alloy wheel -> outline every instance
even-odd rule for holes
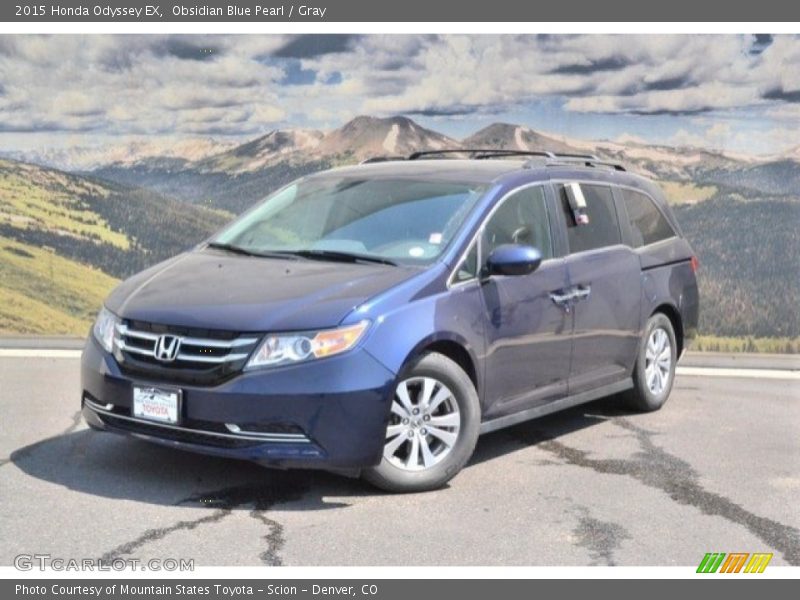
[[[402,381],[397,385],[391,408],[391,418],[387,428],[384,458],[398,468],[409,471],[420,471],[434,466],[446,457],[452,450],[456,443],[461,425],[461,417],[458,404],[452,392],[443,382],[431,377],[412,377]]]
[[[664,392],[668,384],[672,368],[672,351],[669,336],[665,330],[659,327],[653,330],[648,339],[645,354],[645,379],[650,392],[658,396]]]

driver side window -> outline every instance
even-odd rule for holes
[[[484,262],[494,249],[503,244],[518,244],[532,246],[539,250],[544,260],[553,257],[551,236],[543,186],[531,186],[518,191],[506,198],[485,225],[482,241],[481,255]]]

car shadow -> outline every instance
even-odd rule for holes
[[[361,481],[320,471],[267,469],[254,463],[187,452],[120,435],[88,429],[80,429],[42,440],[14,451],[9,461],[29,476],[78,492],[102,497],[169,506],[190,506],[243,510],[266,509],[276,504],[286,504],[286,510],[322,510],[346,507],[352,497],[364,495],[371,491]]]
[[[20,448],[11,454],[9,461],[29,476],[78,492],[102,497],[169,506],[191,506],[228,509],[263,510],[281,503],[281,510],[327,510],[348,507],[357,497],[381,495],[380,491],[360,480],[316,470],[288,470],[268,469],[253,463],[186,452],[115,434],[71,427],[63,433]],[[612,397],[482,436],[466,468],[500,458],[525,446],[529,446],[598,424],[622,413]]]
[[[631,412],[623,409],[618,396],[610,396],[549,415],[520,423],[516,425],[486,434],[480,437],[475,451],[466,468],[502,457],[522,448],[534,446],[542,442],[549,441],[580,430],[602,424],[615,417],[630,416]]]

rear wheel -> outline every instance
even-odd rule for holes
[[[653,411],[661,408],[669,396],[673,384],[677,359],[677,344],[673,326],[669,318],[661,313],[656,313],[647,322],[633,374],[634,388],[623,395],[627,405],[633,410],[642,411]]]
[[[407,368],[396,385],[381,463],[376,467],[365,470],[363,475],[366,480],[384,490],[394,492],[417,492],[439,488],[458,473],[472,454],[477,440],[480,421],[480,409],[476,391],[469,376],[454,362],[442,354],[431,353],[423,356]]]

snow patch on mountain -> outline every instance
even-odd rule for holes
[[[514,138],[518,149],[524,151],[529,151],[530,149],[523,139],[523,127],[517,127],[514,134]]]
[[[383,142],[383,147],[386,151],[391,153],[395,152],[397,146],[397,142],[400,130],[399,125],[395,123],[392,126],[390,130],[387,134]]]

